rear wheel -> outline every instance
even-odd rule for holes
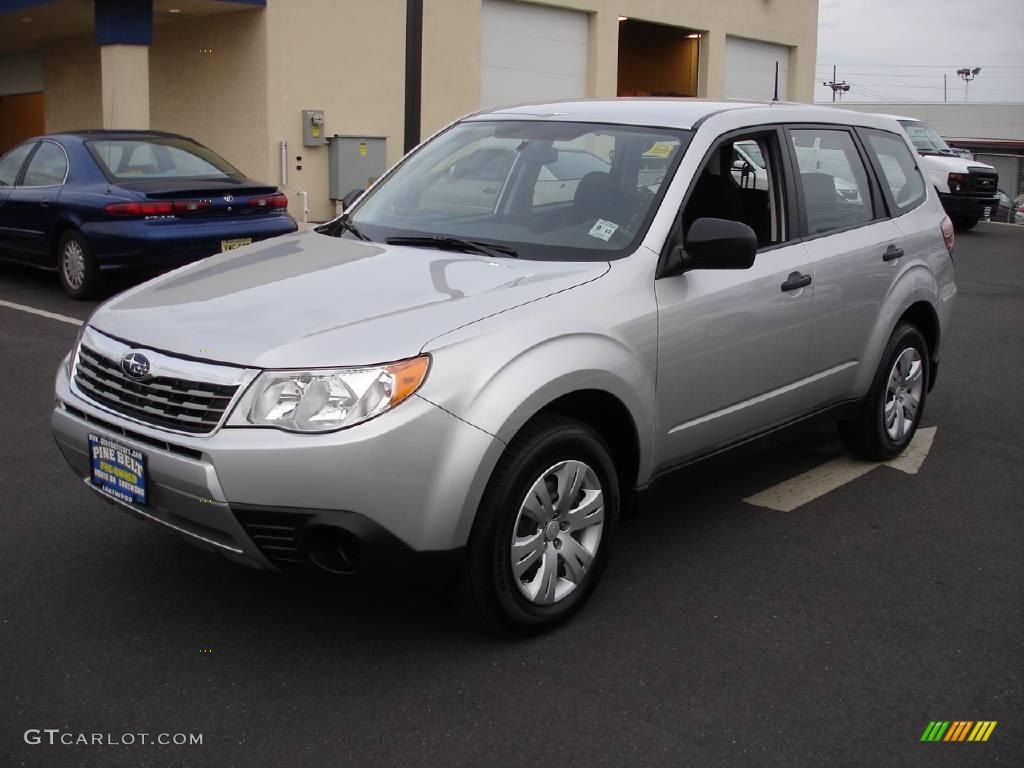
[[[868,396],[860,404],[858,412],[852,419],[838,422],[839,435],[847,449],[858,457],[874,461],[888,460],[900,454],[910,442],[920,422],[925,403],[930,376],[929,357],[927,343],[916,327],[908,323],[901,323],[895,330],[887,345]]]
[[[608,449],[596,433],[580,421],[553,415],[536,418],[513,440],[495,468],[479,509],[467,548],[466,558],[458,587],[463,610],[472,620],[501,633],[531,633],[550,629],[570,617],[591,595],[608,559],[620,509],[618,479]]]
[[[957,231],[968,231],[975,227],[980,222],[980,216],[958,216],[953,219],[954,226]]]
[[[73,298],[81,300],[91,298],[100,287],[101,277],[99,270],[84,238],[79,232],[71,230],[64,234],[58,245],[58,268],[61,284],[65,291]]]

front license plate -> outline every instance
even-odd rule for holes
[[[146,499],[145,455],[140,451],[108,438],[90,433],[88,436],[91,460],[91,480],[93,484],[106,493],[120,500],[130,504],[146,505]]]
[[[237,238],[233,239],[221,240],[221,251],[228,251],[252,244],[252,238]]]

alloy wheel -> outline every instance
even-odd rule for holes
[[[85,279],[86,268],[84,251],[80,243],[75,240],[69,240],[64,245],[61,266],[66,283],[71,289],[76,290],[80,289]]]
[[[897,443],[903,441],[915,422],[920,405],[924,382],[922,358],[918,350],[911,346],[902,351],[895,361],[889,375],[884,399],[883,412],[884,425],[889,438]]]
[[[522,596],[535,605],[550,605],[563,599],[581,584],[592,566],[601,542],[604,523],[604,493],[597,475],[588,464],[576,460],[565,460],[547,469],[534,481],[520,507],[513,529],[510,553],[513,578]]]

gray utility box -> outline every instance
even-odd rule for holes
[[[314,146],[322,146],[325,142],[325,119],[323,110],[312,110],[308,109],[302,111],[303,131],[303,145],[307,147]]]
[[[340,200],[353,189],[364,189],[386,171],[386,137],[349,136],[335,135],[328,138],[329,148],[329,197],[333,200]]]

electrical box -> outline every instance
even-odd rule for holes
[[[329,197],[333,200],[340,200],[353,189],[365,189],[386,171],[386,137],[379,137],[335,135],[329,138]]]
[[[323,146],[326,142],[324,120],[324,110],[311,110],[307,109],[302,111],[303,130],[303,146]]]

